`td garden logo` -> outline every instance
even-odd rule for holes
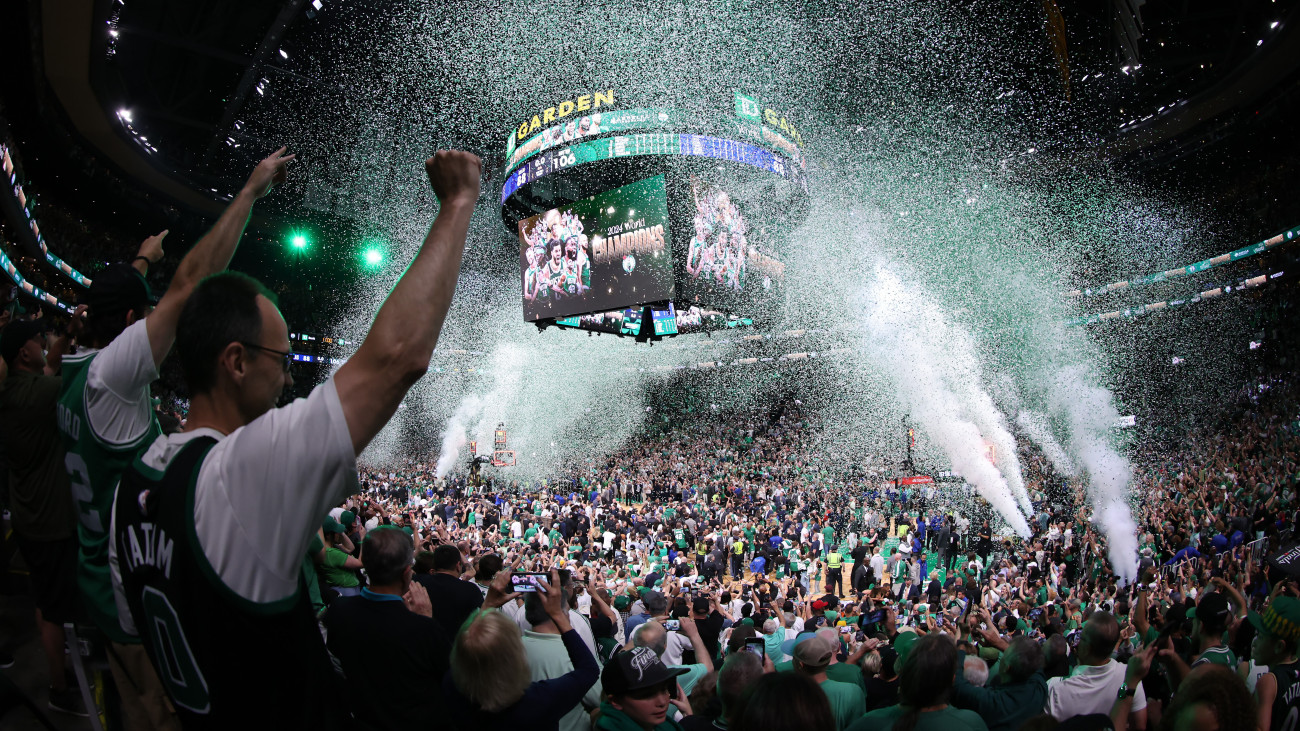
[[[757,123],[762,123],[762,112],[761,107],[755,98],[736,92],[735,95],[736,116]]]

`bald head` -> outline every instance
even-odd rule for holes
[[[639,625],[633,632],[633,646],[638,647],[648,647],[661,657],[666,651],[666,631],[662,624],[655,620],[650,620]]]

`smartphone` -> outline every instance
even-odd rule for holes
[[[669,619],[664,621],[664,626],[665,630],[670,631],[676,631],[680,630],[680,620],[676,619]]]
[[[549,573],[541,572],[515,572],[511,574],[511,589],[515,592],[529,592],[534,593],[538,591],[538,585],[549,585]]]
[[[745,640],[744,651],[749,652],[756,655],[761,661],[765,660],[765,641],[761,638],[748,638]]]
[[[847,625],[839,628],[842,635],[848,635],[853,632],[853,628]]]
[[[864,615],[863,622],[864,625],[869,624],[877,624],[882,622],[886,615],[886,610],[880,609],[882,610],[875,610]]]

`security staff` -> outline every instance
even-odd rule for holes
[[[830,549],[827,559],[827,571],[826,588],[839,596],[842,591],[842,570],[843,558],[837,547]]]

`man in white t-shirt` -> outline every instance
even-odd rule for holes
[[[195,288],[179,317],[176,348],[192,399],[185,432],[157,438],[122,478],[112,508],[109,562],[123,630],[138,632],[173,701],[183,725],[246,726],[248,707],[262,708],[259,725],[328,728],[341,723],[333,709],[341,693],[305,590],[302,561],[310,541],[329,509],[357,491],[356,458],[394,414],[404,396],[425,373],[455,289],[468,226],[480,191],[481,161],[466,152],[438,152],[425,166],[440,207],[426,240],[388,297],[359,349],[335,374],[304,398],[276,409],[284,390],[292,385],[289,330],[269,291],[250,277],[229,273],[206,278]]]
[[[1068,678],[1053,678],[1048,681],[1048,698],[1043,710],[1061,722],[1077,715],[1098,714],[1109,714],[1114,703],[1121,695],[1132,696],[1132,701],[1129,728],[1140,731],[1146,728],[1146,697],[1141,683],[1130,689],[1125,684],[1126,665],[1115,661],[1112,656],[1119,641],[1119,626],[1113,615],[1105,612],[1096,612],[1084,624],[1078,650],[1080,663]]]
[[[262,160],[215,224],[181,260],[163,298],[151,309],[151,294],[144,275],[165,256],[162,247],[167,230],[144,241],[133,261],[107,267],[96,275],[88,292],[86,334],[79,352],[63,359],[63,386],[59,407],[67,454],[66,461],[79,514],[77,579],[84,609],[110,642],[109,664],[119,690],[124,726],[163,729],[179,726],[140,640],[122,631],[109,569],[109,519],[115,490],[122,473],[161,430],[150,399],[150,384],[158,378],[160,365],[172,349],[179,317],[191,293],[203,278],[225,269],[235,252],[254,204],[285,178],[292,157],[282,149]]]

